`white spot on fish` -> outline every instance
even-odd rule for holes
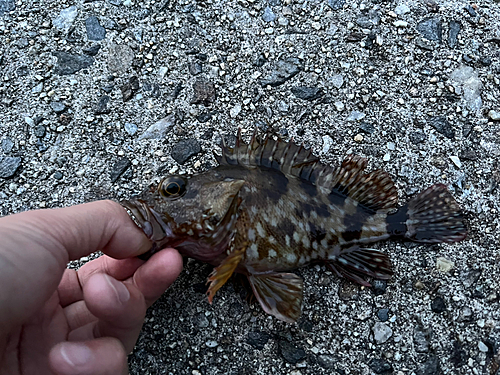
[[[287,247],[290,247],[290,241],[291,239],[289,235],[286,235],[285,238],[285,242]]]
[[[257,232],[259,236],[263,238],[266,237],[266,233],[260,222],[257,222],[256,227]]]
[[[258,251],[258,246],[256,243],[252,243],[248,248],[246,252],[246,255],[248,259],[258,259],[259,256]]]
[[[293,235],[293,237],[294,241],[298,243],[300,240],[300,234],[298,232],[294,232]]]
[[[296,253],[290,252],[286,254],[286,259],[288,263],[293,264],[297,261],[297,255],[295,254]]]
[[[309,239],[307,235],[304,235],[302,238],[302,242],[304,246],[304,247],[309,248],[310,248],[311,244]]]
[[[321,239],[321,245],[323,248],[327,248],[328,245],[327,240],[325,237],[322,241]]]
[[[258,212],[258,208],[255,206],[251,206],[250,209],[252,212],[252,213],[256,215]]]
[[[278,224],[276,217],[272,217],[271,220],[270,224],[274,227],[276,227]]]
[[[253,228],[250,228],[248,231],[248,240],[254,242],[256,238],[255,231]]]
[[[318,246],[319,248],[317,241],[313,241],[312,243],[312,247],[314,250],[318,250]]]
[[[268,257],[269,257],[273,258],[277,256],[277,254],[275,250],[274,249],[270,249],[268,252]]]
[[[192,229],[189,229],[187,232],[187,233],[189,236],[193,236],[194,233]]]
[[[273,244],[277,243],[276,239],[272,236],[269,236],[268,239],[269,243]]]

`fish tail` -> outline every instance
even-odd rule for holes
[[[406,205],[401,208],[397,213],[388,216],[388,228],[389,234],[394,237],[403,237],[416,242],[428,243],[455,242],[463,240],[466,236],[467,232],[463,219],[463,214],[458,204],[452,196],[445,185],[441,184],[436,184],[421,192]]]
[[[370,288],[371,284],[362,277],[367,276],[379,279],[388,279],[393,275],[392,266],[388,255],[377,250],[361,248],[354,246],[353,247],[342,249],[334,261],[330,261],[328,265],[333,272],[352,281]]]

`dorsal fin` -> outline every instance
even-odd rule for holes
[[[292,139],[288,142],[283,141],[279,136],[275,141],[269,132],[263,139],[259,140],[255,129],[249,144],[247,144],[242,140],[240,127],[234,148],[228,147],[223,139],[221,156],[215,155],[220,165],[240,165],[250,167],[256,166],[272,168],[280,171],[287,175],[304,179],[327,190],[336,190],[342,194],[350,197],[366,207],[375,210],[396,208],[397,198],[397,191],[389,175],[385,172],[378,170],[368,173],[364,172],[368,161],[364,158],[353,155],[347,157],[337,170],[320,162],[319,158],[313,155],[311,150],[295,144]]]

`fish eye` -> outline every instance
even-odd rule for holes
[[[180,197],[184,195],[186,191],[186,181],[182,178],[178,176],[171,176],[166,178],[160,183],[160,187],[159,192],[160,190],[161,195],[167,198],[176,198]]]

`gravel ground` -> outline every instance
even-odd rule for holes
[[[0,215],[31,209],[61,207],[105,198],[125,199],[168,173],[195,173],[216,165],[211,150],[217,151],[222,136],[232,140],[239,126],[247,138],[254,127],[267,128],[306,144],[327,163],[337,163],[349,152],[368,156],[371,168],[382,168],[391,174],[399,190],[401,203],[432,183],[446,183],[464,209],[469,233],[465,242],[449,245],[422,246],[403,242],[390,242],[375,245],[389,253],[395,265],[395,277],[368,290],[341,280],[319,265],[298,270],[306,285],[302,317],[297,324],[286,324],[266,315],[236,277],[225,285],[210,306],[205,295],[209,266],[190,260],[178,280],[148,312],[144,329],[129,360],[132,374],[497,374],[500,361],[500,244],[499,196],[500,192],[500,13],[498,1],[482,1],[475,4],[455,0],[361,1],[329,0],[222,0],[218,1],[146,0],[60,1],[0,0],[0,103]]]

